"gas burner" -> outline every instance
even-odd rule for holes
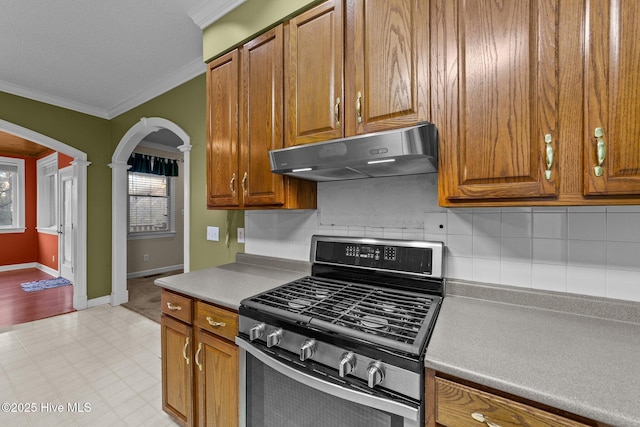
[[[395,312],[397,307],[395,304],[388,303],[384,303],[382,304],[382,308],[385,312],[389,312],[391,313]]]
[[[301,309],[307,307],[311,305],[311,302],[307,300],[301,299],[295,299],[293,300],[288,302],[288,306],[294,309]]]
[[[323,299],[328,297],[329,295],[329,291],[326,289],[316,289],[315,292],[315,297],[319,299]]]
[[[366,315],[361,318],[359,322],[361,326],[368,329],[379,330],[384,330],[388,329],[389,325],[388,320],[377,316]]]

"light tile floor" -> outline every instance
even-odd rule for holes
[[[177,426],[161,409],[161,364],[160,325],[125,308],[106,305],[1,329],[0,330],[0,426],[92,426]]]

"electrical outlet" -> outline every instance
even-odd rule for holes
[[[52,255],[52,262],[55,262],[55,255]]]
[[[207,226],[207,240],[214,241],[219,241],[219,227],[213,226]]]
[[[149,261],[149,256],[148,254],[144,254],[143,257],[143,261]]]
[[[245,241],[245,237],[244,228],[237,228],[237,242],[240,243],[244,243]]]

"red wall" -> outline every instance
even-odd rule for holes
[[[25,176],[26,204],[25,219],[26,231],[22,233],[0,234],[0,266],[37,262],[54,270],[58,270],[58,236],[53,234],[37,233],[36,229],[37,219],[37,179],[36,158],[25,158]],[[59,169],[66,167],[75,159],[71,157],[58,152],[58,165]],[[16,156],[12,157],[21,158]]]
[[[0,233],[0,265],[8,265],[35,262],[37,258],[36,208],[37,202],[36,158],[24,158],[25,162],[25,219],[26,231],[23,233]],[[21,158],[17,156],[10,157]]]

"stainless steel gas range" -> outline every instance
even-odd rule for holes
[[[420,426],[424,425],[424,354],[444,295],[443,260],[443,243],[433,242],[327,236],[313,236],[311,250],[312,274],[242,301],[240,306],[239,334],[235,341],[241,349],[241,424],[252,427],[313,426],[385,427]]]

